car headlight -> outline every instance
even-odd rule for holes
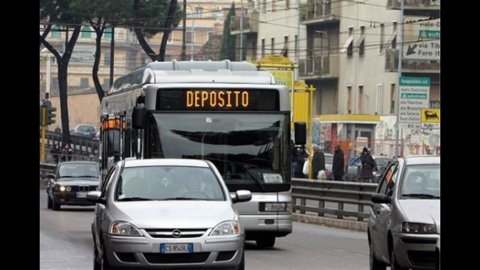
[[[292,210],[292,203],[290,202],[267,202],[265,203],[261,203],[260,206],[260,211],[269,212],[291,212]]]
[[[123,236],[142,236],[141,232],[133,225],[127,222],[121,221],[115,221],[117,222],[113,222],[110,228],[110,234],[114,235]]]
[[[240,234],[241,230],[239,221],[230,220],[232,221],[225,221],[215,226],[211,233],[208,235],[213,236],[219,236],[236,235]]]
[[[402,225],[402,232],[409,233],[428,234],[435,233],[437,232],[436,227],[434,224],[416,223],[407,222],[403,222]]]

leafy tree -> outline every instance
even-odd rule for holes
[[[235,12],[235,5],[233,2],[232,5],[229,11],[225,20],[223,33],[223,37],[221,51],[221,59],[228,59],[231,61],[235,61],[236,59],[235,48],[236,41],[236,37],[233,35],[231,35],[230,27],[232,18],[234,16]]]
[[[133,7],[133,15],[134,21],[129,24],[135,33],[140,44],[140,45],[148,56],[154,61],[164,61],[166,47],[169,35],[174,27],[177,27],[182,17],[183,12],[177,2],[177,0],[172,0],[168,3],[163,0],[134,0]],[[157,55],[155,52],[147,42],[145,38],[149,38],[160,32],[163,32],[162,41],[159,49],[159,53]]]
[[[88,13],[86,13],[89,9],[88,1],[84,0],[40,0],[40,18],[46,26],[43,33],[40,36],[40,43],[46,48],[55,56],[57,63],[60,103],[60,107],[63,137],[62,138],[64,144],[69,144],[70,142],[67,89],[68,65],[75,45],[81,29],[81,22],[84,21]],[[69,37],[66,41],[65,47],[63,52],[58,51],[63,48],[56,48],[47,41],[46,38],[50,32],[53,25],[63,25],[68,37],[70,30],[74,29]]]

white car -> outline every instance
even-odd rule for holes
[[[405,269],[436,269],[438,263],[440,231],[440,158],[431,156],[414,156],[397,159],[391,162],[382,176],[376,193],[372,194],[372,204],[368,227],[368,238],[370,250],[370,269],[374,270],[385,269],[388,264],[392,270]]]
[[[156,267],[163,268],[196,268],[209,269],[213,268],[244,269],[245,262],[244,253],[244,231],[239,221],[239,216],[233,207],[233,203],[251,200],[251,191],[239,190],[232,197],[217,169],[210,161],[186,159],[147,159],[145,160],[126,160],[117,162],[108,173],[101,190],[87,193],[87,199],[96,202],[96,216],[92,224],[92,230],[94,241],[94,269],[111,269],[119,267],[123,269]]]

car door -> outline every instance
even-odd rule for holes
[[[106,204],[98,203],[96,205],[94,224],[95,243],[97,246],[97,250],[101,251],[100,241],[98,241],[102,236],[102,227],[105,217]],[[118,166],[112,166],[105,177],[106,181],[104,185],[102,185],[101,192],[101,199],[106,201],[108,197],[109,188],[112,184],[113,180],[115,177],[118,170]]]
[[[372,211],[371,215],[372,219],[371,234],[371,238],[373,242],[373,246],[376,255],[380,258],[385,261],[389,261],[388,242],[388,232],[390,227],[391,205],[390,203],[372,203]],[[398,162],[393,162],[395,163],[390,164],[386,172],[383,176],[380,187],[379,188],[378,193],[386,195],[392,196],[395,180]]]

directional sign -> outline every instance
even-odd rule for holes
[[[421,117],[421,113],[422,109],[428,108],[429,104],[429,94],[430,90],[431,78],[427,77],[400,77],[400,100],[399,123],[411,123],[420,124]]]
[[[440,60],[440,19],[430,19],[427,17],[418,17],[406,16],[404,20],[404,27],[403,58],[408,59],[435,60]]]

